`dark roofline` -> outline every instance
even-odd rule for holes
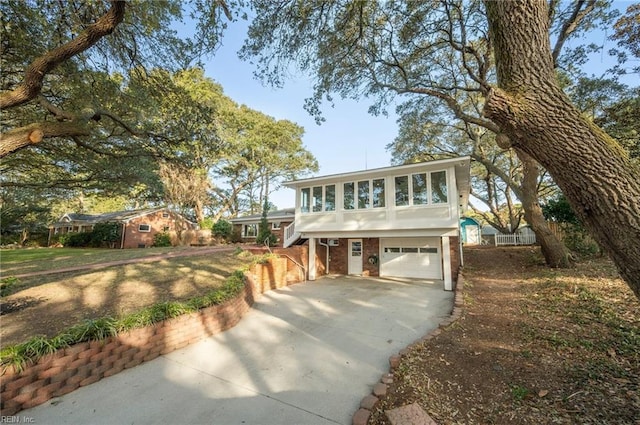
[[[286,219],[295,219],[295,208],[287,208],[285,209],[271,211],[267,213],[267,220]],[[258,214],[254,214],[246,216],[241,217],[237,217],[229,220],[230,222],[235,223],[249,222],[258,221],[262,219],[262,213]]]
[[[190,223],[195,224],[180,214],[165,207],[158,207],[156,208],[151,208],[135,210],[125,210],[99,214],[89,214],[65,213],[60,219],[51,225],[62,224],[67,224],[67,222],[60,221],[65,217],[67,217],[72,221],[68,223],[79,223],[92,224],[110,222],[126,223],[134,219],[164,210],[182,217],[182,218]]]

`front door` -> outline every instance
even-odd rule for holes
[[[348,274],[353,275],[361,275],[363,270],[362,249],[362,239],[349,239],[349,249],[348,270]]]

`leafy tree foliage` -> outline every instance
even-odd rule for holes
[[[268,214],[269,208],[268,200],[266,198],[262,210],[262,214],[258,232],[256,239],[256,244],[263,244],[267,246],[274,246],[277,242],[277,237],[272,233],[270,225],[267,218]]]
[[[201,69],[189,67],[215,50],[227,21],[233,20],[242,3],[231,0],[206,0],[150,2],[142,1],[73,0],[62,2],[41,0],[19,1],[8,0],[0,3],[2,39],[0,107],[2,111],[0,146],[2,185],[8,191],[30,189],[44,197],[66,193],[133,199],[136,205],[156,205],[167,202],[200,219],[214,208],[222,215],[241,204],[239,198],[242,191],[260,181],[263,196],[277,187],[279,179],[287,178],[301,170],[318,168],[315,159],[301,146],[302,129],[293,123],[275,120],[240,106],[224,96],[221,87],[204,77]],[[180,38],[173,28],[188,17],[195,28],[191,38]],[[250,123],[248,128],[240,128],[236,124],[243,120]],[[256,155],[263,161],[258,165],[251,162]],[[261,147],[270,136],[268,150]],[[253,114],[250,119],[238,117]]]
[[[373,102],[370,111],[380,113],[397,95],[405,99],[398,109],[402,130],[414,125],[417,129],[401,135],[394,145],[402,148],[409,138],[418,135],[420,141],[446,133],[446,140],[434,150],[423,149],[431,154],[469,155],[487,169],[485,173],[503,179],[501,184],[511,193],[499,201],[491,187],[483,189],[485,202],[505,208],[507,213],[495,211],[486,217],[501,229],[513,231],[524,214],[537,233],[549,266],[568,266],[568,258],[562,245],[546,227],[538,203],[538,189],[549,178],[532,157],[516,150],[520,164],[515,165],[522,177],[510,174],[514,169],[500,168],[494,160],[504,152],[491,144],[500,129],[495,123],[484,117],[483,108],[491,86],[496,81],[492,50],[484,7],[480,1],[467,2],[451,0],[440,2],[364,2],[350,1],[276,4],[266,1],[256,1],[257,12],[241,55],[246,58],[258,57],[259,75],[272,84],[281,85],[291,63],[312,74],[315,80],[314,95],[307,103],[307,109],[320,120],[321,105],[335,93],[343,97],[369,97]],[[591,4],[563,5],[556,3],[551,18],[556,26],[558,56],[566,39],[575,36],[577,28],[593,25],[600,20],[610,18],[603,7]],[[519,196],[525,209],[514,208],[512,196]],[[422,136],[421,131],[430,124],[431,135]],[[508,154],[500,162],[508,164],[513,157]],[[438,138],[428,141],[430,148],[439,143]],[[507,215],[507,223],[499,217]]]
[[[566,3],[562,2],[464,2],[452,0],[439,2],[364,2],[348,1],[276,4],[268,1],[256,1],[257,13],[249,31],[249,38],[243,49],[243,57],[258,58],[259,74],[266,80],[278,86],[292,63],[314,76],[315,91],[307,106],[311,113],[318,114],[321,104],[335,94],[346,97],[370,96],[374,101],[372,111],[377,112],[396,96],[428,96],[422,103],[435,102],[447,108],[451,117],[494,132],[499,147],[515,149],[524,166],[526,204],[536,220],[543,217],[533,188],[541,169],[539,163],[550,172],[577,210],[588,212],[587,226],[603,240],[610,239],[612,222],[620,229],[631,227],[637,245],[639,229],[637,203],[621,214],[600,205],[614,205],[611,192],[582,191],[585,180],[602,182],[612,177],[586,165],[614,157],[609,169],[620,173],[619,185],[631,189],[625,196],[635,199],[637,183],[631,176],[628,162],[613,139],[603,141],[600,133],[588,139],[581,153],[567,146],[581,132],[598,132],[593,125],[569,111],[573,105],[562,111],[577,119],[559,126],[557,114],[547,109],[570,104],[558,86],[557,71],[578,63],[588,49],[574,49],[574,58],[562,60],[561,53],[566,42],[579,34],[579,28],[588,29],[600,24],[608,25],[614,15],[608,11],[606,3],[591,1]],[[608,247],[625,278],[640,295],[640,259],[623,244],[608,242]],[[548,95],[546,109],[541,101],[528,103],[532,99],[538,100]],[[538,121],[524,123],[534,112]],[[552,129],[558,131],[552,142],[548,133]]]
[[[231,236],[233,230],[233,226],[231,222],[223,219],[220,219],[214,223],[212,228],[212,232],[215,237],[219,237],[228,240]]]
[[[166,69],[175,69],[214,49],[223,29],[221,14],[230,14],[227,3],[220,1],[195,0],[185,5],[199,11],[196,34],[193,39],[181,39],[171,27],[172,22],[183,20],[183,3],[178,1],[153,2],[141,1],[93,1],[73,0],[62,2],[53,2],[45,0],[11,1],[2,2],[3,75],[0,108],[12,112],[0,144],[2,156],[51,138],[62,137],[68,138],[110,134],[108,127],[115,123],[128,134],[135,135],[136,130],[110,108],[116,103],[131,105],[132,101],[121,93],[109,100],[94,96],[94,81],[99,85],[115,71],[121,72],[132,68],[140,70],[158,65]],[[106,121],[107,129],[102,128]]]
[[[15,1],[0,1],[1,58],[0,91],[1,126],[0,145],[2,186],[7,191],[39,191],[41,197],[49,199],[66,191],[126,198],[142,203],[159,201],[162,187],[156,174],[158,154],[165,150],[163,140],[139,122],[148,122],[154,111],[141,111],[138,107],[142,100],[129,90],[129,77],[144,75],[147,69],[159,64],[167,69],[176,69],[213,50],[225,25],[220,15],[229,15],[236,3],[217,0],[195,0],[190,2],[102,1],[71,0],[62,2],[43,0]],[[172,28],[171,23],[183,20],[183,9],[204,12],[197,18],[197,29],[192,39],[180,39]],[[3,195],[3,207],[6,203],[6,191]],[[155,85],[155,90],[162,90],[162,85]]]
[[[91,245],[95,247],[113,247],[120,239],[120,226],[116,223],[96,223],[93,228],[91,235]]]
[[[304,131],[299,125],[287,120],[278,120],[233,101],[225,95],[221,86],[205,76],[201,68],[191,68],[173,73],[162,70],[154,70],[143,78],[132,78],[129,90],[145,102],[139,108],[155,111],[153,122],[148,123],[150,130],[158,133],[157,139],[162,137],[163,150],[158,172],[164,185],[165,200],[171,205],[201,222],[208,211],[216,211],[214,221],[229,212],[231,216],[239,210],[243,194],[247,194],[249,206],[253,202],[255,187],[259,190],[258,199],[262,202],[270,192],[278,188],[279,182],[307,172],[317,170],[317,162],[311,153],[303,147],[302,138]],[[165,92],[161,93],[149,88],[161,84],[165,87]]]
[[[566,198],[562,195],[558,196],[558,197],[551,199],[542,207],[546,218],[553,221],[561,223],[580,224],[579,220],[575,214]]]
[[[604,108],[601,115],[595,118],[594,122],[602,128],[628,150],[631,157],[636,159],[636,163],[640,158],[640,122],[637,117],[640,117],[640,88],[637,88],[630,92],[630,96],[622,98],[618,101]]]
[[[618,41],[618,45],[621,49],[613,49],[612,52],[618,56],[620,64],[616,69],[619,73],[640,73],[640,65],[635,65],[632,69],[628,71],[623,67],[629,59],[627,52],[637,59],[640,58],[640,3],[633,3],[628,6],[624,15],[617,20],[614,26],[614,33],[612,38]]]

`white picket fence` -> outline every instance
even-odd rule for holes
[[[536,237],[534,233],[530,234],[495,234],[495,246],[504,245],[532,245],[536,243]]]

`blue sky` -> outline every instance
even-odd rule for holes
[[[208,59],[205,64],[205,74],[222,85],[225,94],[236,102],[242,104],[278,119],[288,119],[305,128],[303,143],[318,161],[321,170],[313,175],[322,175],[384,167],[391,165],[391,155],[386,151],[386,146],[393,141],[397,134],[397,128],[395,112],[392,107],[388,117],[382,116],[375,117],[367,113],[370,104],[365,100],[358,103],[352,100],[335,99],[335,108],[328,105],[322,110],[325,121],[320,125],[316,124],[315,120],[304,108],[304,100],[312,95],[312,82],[302,76],[286,81],[284,88],[280,89],[264,86],[261,82],[254,78],[252,65],[237,58],[237,53],[245,38],[247,23],[239,22],[230,25],[223,39],[223,44],[213,57]],[[271,195],[270,200],[279,208],[294,207],[295,195],[292,189],[283,188]]]
[[[225,94],[238,103],[260,111],[277,119],[288,119],[305,128],[304,145],[318,160],[321,170],[315,175],[323,175],[391,166],[391,156],[385,147],[395,139],[398,129],[395,112],[391,106],[388,116],[373,116],[367,113],[370,101],[364,98],[359,102],[335,98],[335,107],[328,105],[321,109],[326,120],[320,126],[303,108],[305,98],[312,96],[312,82],[303,76],[293,77],[285,82],[284,88],[279,89],[264,85],[253,76],[254,67],[250,63],[241,61],[237,56],[246,34],[247,22],[241,21],[230,24],[223,38],[221,47],[205,64],[205,74],[223,86]],[[593,55],[587,73],[600,75],[614,63],[606,53],[615,43],[607,39],[607,34],[591,33],[588,40],[604,46],[603,53]],[[295,201],[294,190],[284,188],[272,194],[270,200],[279,208],[293,207]],[[624,11],[628,2],[622,1],[614,4]],[[583,44],[585,40],[568,41],[567,46]]]

